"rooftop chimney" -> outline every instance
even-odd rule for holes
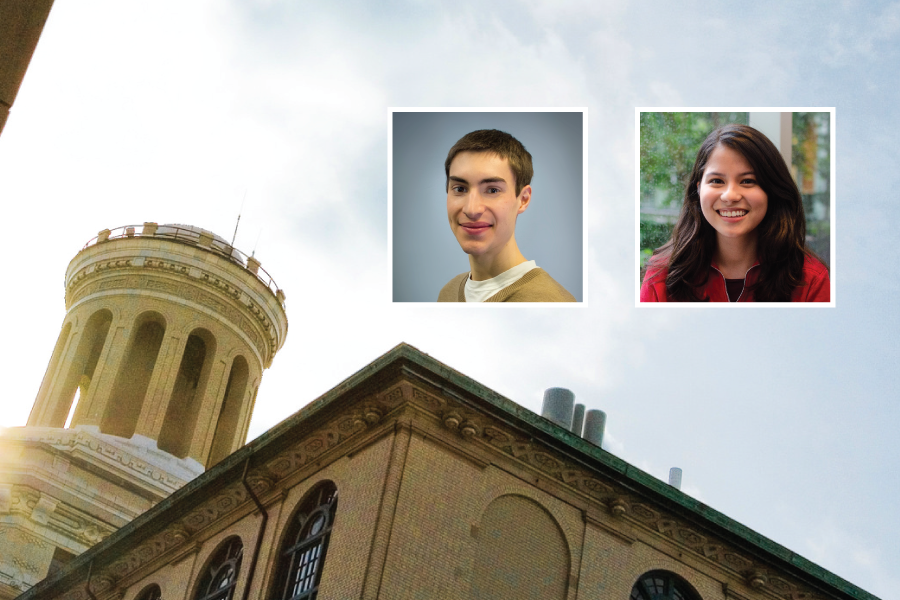
[[[680,490],[682,481],[682,469],[677,467],[671,467],[669,473],[669,485],[676,488]]]
[[[550,420],[568,430],[572,429],[573,424],[574,394],[570,390],[563,388],[547,388],[544,393],[541,416]]]
[[[591,409],[586,412],[584,423],[584,431],[583,438],[588,441],[597,446],[601,446],[605,427],[606,415],[602,410]]]
[[[582,436],[583,427],[585,411],[585,405],[579,403],[575,404],[571,432],[580,437]]]

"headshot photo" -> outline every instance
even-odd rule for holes
[[[764,109],[672,112],[637,109],[639,187],[638,192],[638,303],[685,302],[736,303],[815,303],[819,306],[834,306],[833,280],[833,109],[779,110]]]
[[[391,109],[389,127],[389,240],[391,256],[392,302],[467,302],[584,303],[585,243],[585,109],[524,110]]]

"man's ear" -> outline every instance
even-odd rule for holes
[[[531,186],[527,184],[520,192],[518,197],[519,205],[517,212],[517,214],[523,213],[528,207],[530,202],[532,190]]]

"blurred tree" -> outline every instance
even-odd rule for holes
[[[640,115],[640,227],[641,268],[645,265],[653,250],[667,242],[683,201],[684,189],[701,143],[711,131],[722,125],[734,123],[748,125],[749,113],[689,112],[645,112]]]
[[[792,119],[792,172],[800,189],[807,220],[807,244],[820,258],[825,264],[830,266],[830,112],[795,112]]]

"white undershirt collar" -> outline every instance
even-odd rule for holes
[[[520,264],[490,279],[482,281],[473,281],[470,273],[466,281],[465,288],[465,296],[466,302],[483,302],[501,290],[509,286],[519,280],[528,272],[533,269],[538,268],[534,260]]]

